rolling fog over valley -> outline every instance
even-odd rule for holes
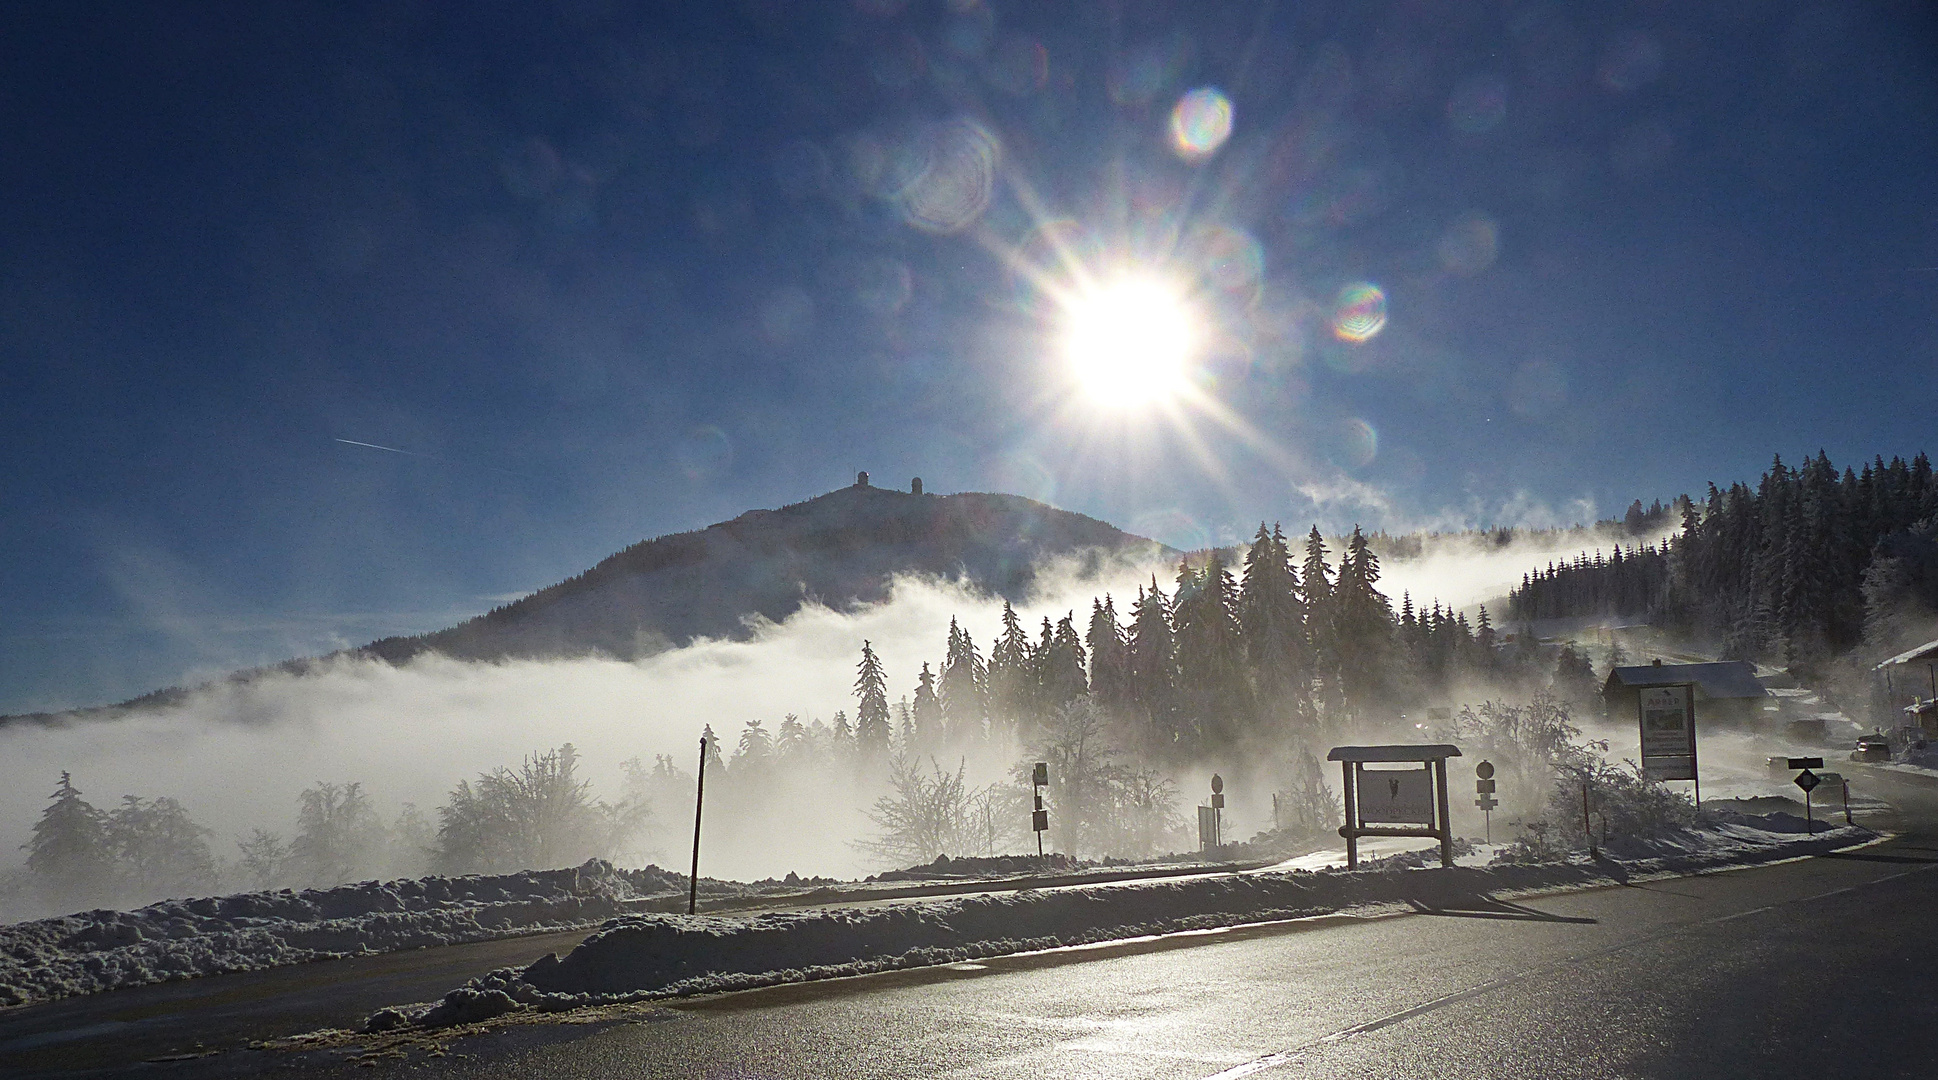
[[[386,877],[432,869],[438,814],[458,784],[570,744],[591,797],[632,814],[622,836],[592,846],[625,864],[682,865],[691,830],[691,778],[703,726],[718,734],[728,772],[710,777],[705,872],[742,880],[787,875],[854,877],[896,864],[865,845],[882,831],[867,813],[887,788],[887,768],[828,761],[760,778],[732,769],[747,720],[759,720],[771,739],[790,715],[827,738],[838,713],[855,722],[856,655],[865,640],[880,659],[894,708],[912,708],[923,666],[940,677],[951,619],[986,655],[1003,630],[1004,598],[979,584],[998,571],[1030,636],[1072,613],[1082,629],[1094,599],[1109,595],[1126,621],[1131,599],[1153,579],[1172,592],[1178,563],[1156,545],[1026,500],[1009,500],[1000,533],[944,509],[938,529],[905,539],[907,515],[950,500],[875,489],[843,489],[805,504],[807,519],[776,544],[741,534],[729,551],[675,578],[657,607],[627,606],[640,576],[579,577],[573,613],[540,609],[548,649],[593,655],[462,660],[420,648],[391,663],[389,642],[45,723],[19,719],[0,726],[6,782],[0,801],[0,850],[17,850],[63,770],[93,803],[108,809],[124,795],[176,799],[207,836],[227,887],[251,882],[241,844],[263,829],[288,842],[298,830],[299,793],[318,784],[359,785],[385,835],[366,837],[345,872]],[[1474,612],[1538,565],[1640,537],[1565,530],[1407,537],[1384,566],[1383,590]],[[986,737],[901,748],[922,770],[963,765],[969,788],[1011,784],[1010,770],[1030,753],[1031,732],[1005,728]],[[841,579],[845,612],[808,599],[792,569],[837,539],[859,570]],[[1271,747],[1271,764],[1234,793],[1233,811],[1249,832],[1272,827],[1270,797],[1293,746]],[[1190,764],[1165,765],[1158,779],[1196,790],[1210,772],[1249,773],[1234,745],[1193,751]],[[659,644],[635,660],[601,654],[615,617],[637,620]],[[671,647],[653,619],[670,609],[689,626],[737,627],[740,636]],[[751,581],[798,608],[773,622],[733,583]],[[1151,854],[1190,846],[1177,819],[1149,840]],[[939,551],[957,558],[955,581],[913,573]],[[1022,852],[1026,838],[1010,821],[995,848]],[[477,636],[482,619],[452,631]],[[1092,537],[1109,535],[1112,548],[1091,547]]]

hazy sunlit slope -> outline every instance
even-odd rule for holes
[[[990,593],[1020,600],[1030,591],[1039,563],[1054,556],[1141,559],[1168,553],[1163,546],[1094,519],[1013,495],[973,493],[935,496],[871,487],[850,487],[777,510],[755,510],[705,529],[648,540],[607,558],[585,573],[444,631],[374,642],[365,651],[395,662],[431,650],[459,659],[547,658],[595,654],[634,659],[700,638],[745,638],[758,620],[782,621],[811,599],[839,612],[888,599],[891,578],[899,574],[962,581]]]

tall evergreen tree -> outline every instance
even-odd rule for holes
[[[1309,660],[1315,685],[1315,697],[1319,712],[1327,723],[1336,723],[1345,710],[1345,704],[1331,571],[1326,559],[1328,548],[1315,524],[1305,540],[1303,562],[1299,577],[1301,594],[1305,609]]]
[[[1133,608],[1127,651],[1130,695],[1134,711],[1142,716],[1144,741],[1151,750],[1168,751],[1175,747],[1179,734],[1175,710],[1176,664],[1176,646],[1167,599],[1153,578],[1149,591],[1141,588]]]
[[[112,876],[112,850],[107,831],[107,815],[87,802],[67,771],[62,771],[56,790],[32,830],[31,839],[23,846],[28,853],[26,867],[38,891],[51,903],[67,904],[102,895]]]
[[[1087,695],[1089,691],[1086,673],[1087,660],[1085,648],[1074,626],[1074,612],[1069,612],[1052,627],[1046,617],[1044,624],[1044,641],[1039,647],[1040,709],[1043,715],[1073,703]]]
[[[752,718],[746,722],[740,735],[733,761],[732,770],[737,779],[744,777],[751,779],[765,773],[773,758],[773,738],[760,718]]]
[[[992,648],[988,669],[988,702],[992,721],[999,721],[1013,731],[1030,703],[1035,675],[1031,667],[1032,650],[1027,634],[1022,628],[1020,619],[1007,599],[1003,608],[1001,633]]]
[[[1332,601],[1333,626],[1343,688],[1349,708],[1362,711],[1376,706],[1387,698],[1390,685],[1394,620],[1388,599],[1375,588],[1380,575],[1378,559],[1360,528],[1355,526],[1343,557]]]
[[[911,717],[915,745],[926,746],[938,745],[942,740],[944,725],[943,706],[936,687],[936,680],[925,661],[922,666],[914,696]]]
[[[1268,534],[1262,521],[1247,556],[1238,597],[1238,619],[1250,674],[1263,713],[1294,729],[1304,728],[1311,720],[1312,707],[1309,692],[1309,668],[1304,606],[1283,533],[1275,526]]]
[[[1188,567],[1181,568],[1180,579],[1192,581],[1192,588],[1180,588],[1181,597],[1175,609],[1179,698],[1188,721],[1188,731],[1203,747],[1231,745],[1238,726],[1244,723],[1250,712],[1244,673],[1244,649],[1238,622],[1238,590],[1219,552],[1213,551],[1202,574],[1191,574]]]
[[[856,741],[858,750],[864,760],[880,760],[887,756],[892,733],[886,687],[886,677],[880,662],[869,641],[865,640],[857,670],[858,676],[853,690],[859,701],[856,716]]]
[[[1090,662],[1090,690],[1093,697],[1106,709],[1121,710],[1127,705],[1129,696],[1129,666],[1126,636],[1118,621],[1111,598],[1107,594],[1101,601],[1095,600],[1084,639]]]
[[[953,741],[978,740],[984,736],[988,719],[988,671],[969,633],[959,627],[952,617],[947,654],[938,689],[948,739]]]

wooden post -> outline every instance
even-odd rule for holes
[[[1443,868],[1452,868],[1453,857],[1446,758],[1438,758],[1429,765],[1431,772],[1430,781],[1435,784],[1437,791],[1437,803]]]
[[[1357,776],[1359,765],[1355,762],[1341,762],[1344,787],[1344,812],[1345,820],[1341,831],[1346,839],[1348,863],[1348,869],[1356,869],[1358,860],[1357,853],[1357,836],[1355,831],[1358,825],[1357,810]]]
[[[689,891],[689,915],[695,914],[697,907],[697,877],[701,832],[701,819],[703,807],[704,783],[704,775],[707,752],[707,740],[703,735],[700,740],[700,757],[697,778],[695,823]]]

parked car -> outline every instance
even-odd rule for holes
[[[1851,755],[1851,760],[1859,762],[1887,762],[1891,760],[1891,752],[1888,739],[1880,735],[1865,735],[1858,738],[1856,746]]]

